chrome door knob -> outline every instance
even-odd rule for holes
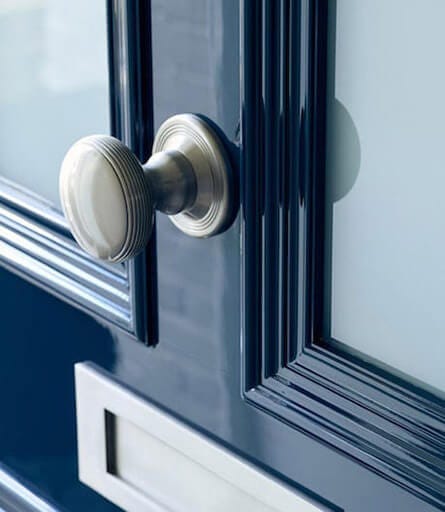
[[[113,262],[121,262],[134,256],[146,246],[152,230],[155,209],[167,214],[175,225],[186,234],[196,237],[210,237],[222,231],[227,225],[231,210],[231,170],[228,155],[216,132],[200,117],[190,114],[182,114],[170,118],[163,123],[156,135],[153,147],[153,154],[145,164],[141,164],[132,152],[120,141],[110,136],[96,135],[82,138],[71,147],[65,157],[61,166],[59,187],[62,206],[74,237],[81,247],[92,256]]]

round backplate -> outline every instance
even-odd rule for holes
[[[162,124],[155,137],[153,148],[153,153],[171,150],[180,151],[189,160],[195,174],[197,187],[196,201],[190,208],[178,214],[170,216],[171,221],[183,232],[194,237],[204,238],[212,236],[222,231],[227,225],[231,211],[231,171],[230,162],[226,151],[219,137],[206,121],[193,114],[182,114],[171,117]]]

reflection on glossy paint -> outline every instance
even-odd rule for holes
[[[158,279],[159,305],[159,345],[156,351],[170,353],[174,360],[171,378],[177,383],[171,389],[176,389],[171,405],[181,413],[217,432],[230,429],[232,414],[227,385],[233,389],[239,379],[239,333],[239,224],[235,224],[228,232],[208,240],[198,240],[187,237],[175,229],[164,215],[160,214],[157,221]],[[230,142],[234,140],[239,119],[238,36],[238,7],[232,2],[197,0],[192,13],[187,2],[176,1],[168,3],[156,0],[152,3],[153,29],[153,53],[155,125],[176,112],[195,112],[207,117],[216,124]],[[232,156],[237,173],[237,148],[232,142]]]

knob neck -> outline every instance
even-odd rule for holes
[[[197,182],[195,173],[189,161],[185,155],[179,151],[175,150],[169,150],[153,154],[150,158],[143,166],[144,173],[153,197],[155,208],[160,211],[168,215],[173,215],[188,210],[194,205],[197,195]]]

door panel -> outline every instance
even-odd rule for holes
[[[129,322],[125,326],[53,288],[39,276],[28,283],[3,269],[0,275],[2,290],[0,375],[4,377],[1,402],[4,409],[0,447],[1,461],[58,506],[71,511],[117,509],[77,481],[73,363],[88,360],[107,371],[108,377],[194,431],[285,484],[323,510],[371,512],[377,510],[431,511],[444,509],[443,474],[443,404],[438,397],[339,349],[323,340],[323,300],[327,285],[322,279],[325,257],[324,191],[327,69],[327,1],[214,0],[191,3],[183,1],[108,1],[110,65],[111,129],[143,160],[148,156],[154,129],[170,114],[191,111],[208,117],[220,133],[240,179],[240,210],[228,232],[208,240],[194,240],[183,235],[161,214],[157,215],[155,235],[146,253],[127,265],[104,267],[120,276]],[[50,226],[63,232],[71,245],[66,257],[75,251],[62,221],[55,227],[49,216],[33,213],[30,199],[19,204],[14,194],[8,206],[48,234]],[[27,278],[26,265],[19,271],[13,257],[7,258],[12,238],[8,234],[0,253],[8,268]],[[45,287],[71,305],[35,287],[35,283]],[[21,239],[15,244],[19,255],[26,251]],[[70,281],[78,287],[79,275]]]

